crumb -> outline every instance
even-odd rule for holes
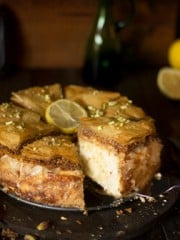
[[[121,210],[116,210],[116,215],[118,216],[123,214],[123,211]]]
[[[1,236],[7,238],[11,238],[9,239],[13,240],[17,239],[19,235],[17,234],[19,233],[17,233],[11,229],[9,228],[3,228],[1,232]]]
[[[119,231],[115,234],[118,236],[122,236],[126,233],[123,231]]]
[[[156,173],[154,177],[156,180],[161,180],[162,178],[162,174],[160,173]]]
[[[61,231],[57,230],[56,229],[56,233],[57,235],[61,235],[62,234]]]
[[[132,213],[132,208],[128,208],[124,209],[124,211],[130,214]]]
[[[27,234],[24,236],[24,240],[36,240],[36,237],[29,234]]]
[[[76,223],[80,225],[81,224],[83,223],[79,220],[76,220]]]
[[[3,210],[7,210],[7,205],[5,204],[3,204]]]
[[[71,234],[72,232],[72,230],[68,229],[67,228],[66,232]]]
[[[142,203],[145,203],[146,202],[146,198],[141,196],[139,198]]]
[[[36,228],[36,229],[40,231],[45,230],[48,228],[49,224],[49,222],[47,221],[43,221],[37,225]]]
[[[126,213],[131,214],[132,212],[132,208],[126,208],[123,210],[116,210],[116,217],[119,218],[119,216],[123,215],[124,214],[128,214]]]

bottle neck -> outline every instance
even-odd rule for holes
[[[113,0],[99,0],[99,5],[102,6],[112,6]]]
[[[98,20],[97,25],[98,29],[101,30],[108,19],[108,21],[111,21],[112,19],[112,6],[113,0],[99,0],[99,5],[97,15],[97,22]]]
[[[110,13],[112,9],[113,0],[99,0],[99,11],[102,12],[100,11],[105,11],[106,13]]]

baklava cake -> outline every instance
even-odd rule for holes
[[[159,170],[160,164],[160,155],[162,146],[157,134],[153,119],[145,114],[143,110],[135,105],[126,97],[117,92],[100,91],[90,87],[85,87],[74,85],[68,85],[63,90],[59,84],[54,84],[49,86],[39,87],[33,87],[13,93],[10,102],[0,104],[0,184],[3,190],[27,200],[45,205],[85,209],[84,190],[84,177],[86,176],[90,178],[102,187],[107,194],[117,198],[125,197],[134,192],[143,190],[151,181],[155,173]],[[45,112],[47,107],[54,101],[61,98],[65,98],[78,103],[87,111],[89,117],[80,118],[78,129],[76,134],[70,135],[63,134],[57,127],[49,124],[45,120]]]

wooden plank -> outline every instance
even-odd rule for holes
[[[64,67],[68,66],[73,67],[81,67],[83,63],[84,52],[88,36],[97,8],[97,0],[52,0],[4,0],[4,4],[8,6],[14,14],[17,20],[23,47],[22,57],[19,65],[26,68],[49,68]],[[149,1],[145,0],[137,1],[136,10],[136,15],[132,23],[125,29],[121,33],[120,38],[128,44],[137,58],[148,63],[159,64],[165,64],[167,60],[166,55],[167,49],[169,45],[174,38],[175,34],[177,16],[176,12],[178,0],[154,1],[152,6]]]

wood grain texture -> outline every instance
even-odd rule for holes
[[[83,63],[84,52],[88,36],[97,8],[98,0],[58,0],[36,0],[4,0],[4,4],[9,8],[16,18],[18,33],[21,38],[17,47],[21,48],[21,57],[17,64],[26,68],[39,68],[74,67],[81,67]],[[137,1],[136,8],[136,15],[132,23],[125,29],[121,33],[121,38],[131,50],[131,59],[134,55],[137,61],[155,64],[164,64],[168,61],[166,56],[168,47],[171,42],[175,37],[176,24],[177,18],[177,8],[178,0],[173,1],[169,0],[164,1],[162,0],[157,1],[153,0],[143,0]]]

